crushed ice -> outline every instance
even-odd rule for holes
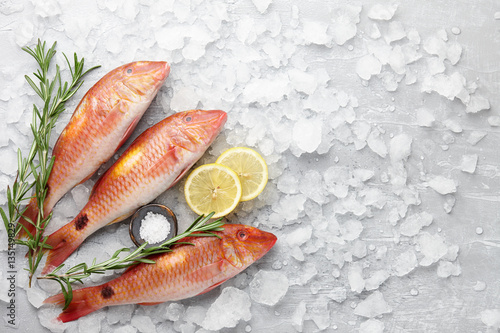
[[[34,44],[36,37],[59,41],[58,51],[75,50],[90,65],[101,63],[103,69],[89,74],[82,90],[88,89],[105,71],[125,62],[141,59],[166,60],[172,64],[172,73],[138,128],[140,132],[169,113],[194,108],[221,108],[230,114],[224,131],[203,160],[213,162],[215,156],[230,146],[247,145],[258,149],[269,163],[270,181],[263,194],[228,217],[231,221],[253,225],[273,231],[280,239],[273,252],[221,288],[197,299],[168,303],[149,308],[133,305],[111,307],[65,325],[52,321],[59,311],[40,305],[44,298],[55,293],[58,287],[42,280],[29,290],[25,273],[18,274],[18,287],[24,290],[42,326],[54,332],[118,330],[125,332],[202,332],[229,329],[256,331],[277,320],[289,331],[335,330],[340,326],[361,332],[381,332],[395,327],[385,318],[398,315],[400,296],[394,284],[430,268],[437,279],[451,279],[462,275],[458,246],[450,243],[438,209],[430,212],[425,209],[437,201],[447,215],[459,210],[466,180],[497,173],[481,158],[483,143],[489,143],[491,129],[500,126],[500,117],[495,114],[480,81],[471,81],[459,65],[468,50],[458,42],[467,29],[454,26],[420,31],[408,24],[398,2],[362,5],[323,3],[299,3],[286,9],[273,0],[253,0],[244,7],[237,2],[213,3],[206,1],[110,1],[86,5],[84,10],[75,12],[70,3],[45,0],[18,4],[11,1],[0,2],[0,12],[11,25],[8,35],[11,45],[4,62],[12,66],[0,66],[0,82],[7,83],[0,93],[1,131],[7,134],[0,137],[0,204],[6,205],[6,187],[13,182],[17,168],[16,148],[26,154],[30,143],[31,105],[35,97],[21,77],[35,67],[17,47]],[[111,226],[91,239],[66,263],[70,266],[96,257],[102,261],[120,247],[132,247],[125,224]],[[83,207],[89,196],[95,178],[72,189],[55,208],[50,233],[65,223]],[[157,199],[177,208],[180,221],[194,219],[193,213],[185,206],[180,186]],[[491,331],[500,328],[500,309],[483,308],[475,316]],[[449,162],[435,160],[436,154],[452,150],[460,144],[460,158]],[[68,120],[69,110],[53,130],[52,145]],[[113,272],[90,280],[96,285],[119,275]],[[484,281],[478,281],[470,288],[478,292],[487,289]],[[402,89],[411,102],[400,103],[396,94]],[[409,291],[414,298],[422,297],[418,287]],[[293,304],[293,309],[280,314],[286,304]],[[477,226],[475,236],[479,237],[486,231]],[[481,125],[469,127],[465,117]],[[345,318],[335,317],[337,311],[344,311]],[[296,297],[305,291],[313,297]],[[0,272],[2,291],[5,273]],[[1,224],[0,237],[7,237]],[[36,20],[23,19],[34,13]],[[490,19],[500,19],[498,11]]]

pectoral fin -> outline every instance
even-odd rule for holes
[[[209,280],[215,278],[223,272],[223,268],[226,262],[225,260],[221,260],[216,262],[202,267],[196,270],[191,273],[191,278],[196,279]],[[226,278],[222,281],[218,282],[199,293],[202,294],[207,292],[215,288],[227,280]]]
[[[134,119],[133,120],[125,132],[116,150],[118,150],[125,142],[130,136],[136,127],[138,123],[142,116],[142,114],[139,116],[138,116]]]
[[[176,178],[170,186],[169,188],[174,186],[190,169],[192,165],[191,165],[187,167],[183,170],[182,171]]]
[[[190,277],[206,280],[213,278],[222,272],[222,268],[224,261],[225,260],[221,260],[204,266],[198,269],[191,272]]]
[[[228,280],[229,279],[225,279],[225,280],[219,282],[206,289],[198,294],[199,295],[206,293],[214,289]]]
[[[152,174],[156,174],[158,169],[164,167],[177,161],[175,148],[174,146],[170,146],[160,155],[158,157],[155,161],[152,161],[152,164],[148,166],[148,170],[144,173],[151,175]]]

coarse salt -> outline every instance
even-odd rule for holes
[[[170,232],[170,224],[167,219],[164,215],[151,212],[148,212],[141,222],[140,230],[139,230],[141,238],[150,244],[154,244],[158,243],[167,238]]]

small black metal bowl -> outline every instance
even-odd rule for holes
[[[148,212],[152,212],[156,214],[160,214],[166,217],[168,222],[170,225],[170,232],[167,238],[157,243],[147,245],[146,248],[159,245],[167,240],[176,236],[178,231],[178,225],[176,217],[174,213],[167,207],[163,205],[157,204],[148,204],[138,209],[131,218],[129,226],[129,230],[130,236],[134,244],[139,247],[146,241],[140,237],[140,231],[141,223],[144,218]]]

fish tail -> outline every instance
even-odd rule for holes
[[[101,306],[97,306],[90,303],[89,298],[94,292],[95,287],[89,287],[71,291],[73,292],[73,296],[72,300],[67,309],[66,309],[56,318],[59,320],[63,322],[63,323],[75,320],[79,318],[97,310],[101,308]],[[61,293],[48,298],[42,303],[47,304],[63,305],[65,301],[64,295]]]
[[[78,247],[82,243],[83,239],[76,237],[68,237],[71,231],[69,228],[74,227],[74,223],[69,223],[47,237],[46,244],[52,247],[51,249],[47,250],[48,253],[46,263],[42,271],[43,276],[48,273],[54,269],[66,260]]]
[[[33,223],[35,222],[38,216],[39,211],[36,198],[32,198],[28,204],[25,211],[21,217],[18,222],[21,226],[20,230],[16,237],[18,239],[26,238],[30,236],[30,235],[34,235],[36,227]]]

